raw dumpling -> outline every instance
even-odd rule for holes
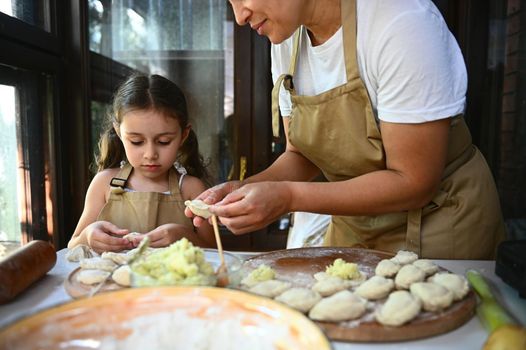
[[[469,286],[466,280],[463,276],[451,273],[439,273],[441,274],[436,274],[430,277],[428,281],[444,286],[452,292],[454,300],[461,300],[469,291]]]
[[[90,269],[100,270],[112,272],[117,266],[117,264],[116,264],[111,260],[104,259],[100,257],[92,257],[94,258],[89,258],[81,260],[80,263],[80,267],[87,270]]]
[[[93,269],[90,269],[86,270],[80,270],[76,277],[78,282],[89,285],[96,284],[100,283],[107,279],[110,276],[110,272],[101,270]]]
[[[188,200],[183,203],[191,210],[193,214],[204,218],[207,219],[212,216],[212,215],[209,210],[209,205],[202,201],[202,200],[195,199],[193,200]]]
[[[289,289],[274,299],[285,304],[304,313],[309,311],[315,304],[321,300],[321,295],[313,290],[306,288],[301,288],[298,287]]]
[[[129,265],[123,265],[118,268],[112,273],[112,279],[118,284],[125,287],[129,287],[131,284],[131,269]]]
[[[410,264],[417,260],[419,256],[415,253],[410,251],[399,250],[401,251],[398,251],[395,257],[391,258],[391,260],[399,264],[400,265],[405,265]]]
[[[66,259],[71,262],[78,262],[84,259],[93,257],[94,255],[91,249],[86,245],[78,245],[73,248],[68,250],[66,254]]]
[[[252,271],[246,276],[241,280],[241,284],[246,286],[250,288],[261,282],[268,280],[274,279],[276,274],[274,270],[270,267],[264,264],[262,264]]]
[[[417,267],[424,271],[427,277],[428,276],[432,275],[437,272],[439,268],[438,267],[433,261],[426,259],[419,259],[412,263],[412,264]]]
[[[258,283],[249,289],[249,292],[263,296],[273,298],[281,294],[291,287],[291,283],[272,279],[274,280],[268,280]]]
[[[125,253],[107,252],[103,252],[101,256],[102,259],[110,260],[117,264],[118,265],[123,265],[128,263],[128,262],[131,258],[131,256]]]
[[[337,322],[355,319],[363,315],[366,310],[366,301],[363,299],[347,290],[343,290],[327,298],[325,298],[318,302],[309,312],[309,317],[314,320],[321,321]]]
[[[400,270],[401,266],[396,262],[392,260],[386,259],[380,261],[376,267],[375,272],[375,274],[381,276],[386,277],[390,277],[395,276],[398,271]]]
[[[407,291],[403,290],[404,291],[396,291],[390,294],[387,300],[375,313],[375,317],[378,322],[384,325],[393,326],[399,326],[411,320],[418,315],[421,307],[421,303],[419,299]]]
[[[425,273],[420,269],[412,265],[405,265],[400,269],[395,278],[395,284],[397,289],[408,289],[412,283],[424,281],[425,277]]]
[[[349,284],[341,278],[328,275],[319,280],[312,286],[312,290],[319,293],[322,296],[326,297],[334,294],[340,291],[347,289],[349,286]],[[320,275],[317,276],[320,277]]]
[[[446,308],[450,306],[453,300],[453,294],[447,288],[435,283],[427,282],[419,282],[413,283],[410,287],[410,292],[421,300],[422,304],[422,308],[427,311],[438,311]]]
[[[361,297],[370,300],[374,300],[381,299],[387,296],[394,287],[394,281],[381,276],[373,276],[357,288],[355,292]]]

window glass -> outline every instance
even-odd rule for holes
[[[46,24],[45,17],[46,0],[0,0],[0,12],[19,19],[27,23],[41,28],[48,31],[50,30]]]
[[[92,101],[91,104],[91,133],[92,155],[93,155],[92,159],[93,163],[91,167],[92,171],[96,173],[95,157],[98,153],[98,142],[101,135],[104,130],[105,126],[106,116],[109,110],[110,105],[102,102]]]
[[[229,130],[233,117],[233,21],[226,18],[227,2],[223,0],[155,0],[116,0],[112,1],[88,0],[90,50],[146,74],[160,74],[175,82],[184,92],[186,96],[192,125],[197,135],[201,153],[209,162],[209,171],[217,182],[226,180],[233,164],[231,151],[233,136]],[[99,130],[91,129],[93,140],[98,140]]]
[[[19,213],[20,202],[18,189],[20,188],[18,180],[18,170],[20,162],[18,158],[16,114],[16,91],[15,87],[6,85],[0,85],[0,99],[2,102],[0,105],[0,138],[3,142],[0,142],[0,241],[8,241],[19,242],[21,237],[21,221]],[[5,253],[5,244],[0,246],[0,257]]]

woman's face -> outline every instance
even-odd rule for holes
[[[149,110],[133,110],[124,114],[120,125],[116,126],[116,130],[120,137],[123,143],[128,161],[133,166],[135,174],[153,180],[163,180],[166,173],[173,165],[176,159],[178,150],[187,136],[189,131],[189,127],[182,130],[177,119],[151,109]]]
[[[230,0],[235,15],[236,21],[240,25],[249,24],[258,34],[267,36],[272,43],[278,44],[289,38],[300,25],[302,16],[308,1],[304,0]]]

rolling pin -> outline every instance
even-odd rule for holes
[[[0,304],[6,303],[15,297],[36,281],[45,275],[56,264],[56,253],[54,247],[46,241],[38,240],[34,240],[16,250],[4,258],[0,260]]]

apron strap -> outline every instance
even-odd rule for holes
[[[173,167],[171,167],[169,171],[169,190],[171,195],[181,195],[181,190],[179,186],[179,177],[180,175],[182,179],[184,177],[183,173],[178,176],[179,172]]]
[[[343,37],[344,55],[347,77],[347,81],[359,77],[359,73],[357,59],[357,9],[356,0],[344,0],[340,2],[341,4],[341,11],[343,30]]]
[[[130,163],[126,163],[121,169],[117,175],[117,176],[111,179],[110,183],[111,191],[117,193],[117,192],[121,193],[123,192],[133,168]]]

